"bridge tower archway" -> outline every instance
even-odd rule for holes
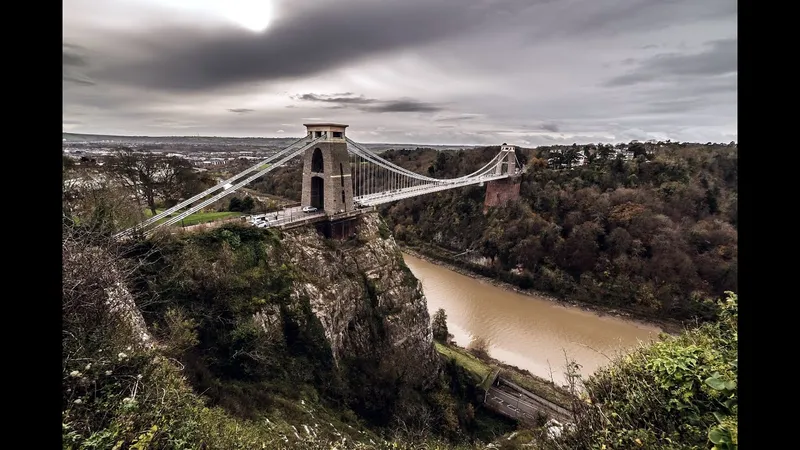
[[[311,171],[317,173],[324,173],[324,161],[321,149],[318,147],[314,149],[311,162],[311,167],[312,165]]]
[[[318,139],[314,147],[307,149],[303,157],[303,181],[301,206],[313,206],[330,215],[354,210],[351,167],[345,131],[348,125],[326,123],[305,124],[309,139]]]
[[[317,208],[321,210],[324,209],[325,202],[324,185],[324,178],[317,176],[313,176],[311,179],[311,190],[310,205]]]

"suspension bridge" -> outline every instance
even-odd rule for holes
[[[303,160],[303,177],[301,207],[288,209],[275,214],[275,218],[267,226],[282,226],[307,223],[324,219],[337,220],[348,218],[385,203],[465,186],[498,183],[518,175],[524,170],[517,159],[514,146],[503,144],[499,153],[478,170],[458,178],[442,179],[425,176],[399,166],[381,157],[345,136],[347,125],[328,123],[304,124],[308,134],[249,168],[190,198],[116,235],[119,239],[139,232],[148,234],[158,228],[173,225],[194,213],[233,193],[301,155]]]

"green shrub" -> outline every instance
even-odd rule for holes
[[[589,378],[585,384],[587,395],[577,412],[579,420],[573,432],[565,433],[559,443],[573,449],[606,448],[623,449],[627,448],[670,449],[696,448],[737,449],[738,435],[737,375],[738,371],[738,296],[729,292],[726,301],[720,302],[719,320],[650,345],[642,347]]]

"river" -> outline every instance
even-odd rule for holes
[[[458,345],[467,346],[473,338],[483,338],[488,342],[490,356],[508,364],[521,368],[546,379],[550,379],[552,369],[553,379],[557,384],[565,384],[564,375],[565,359],[564,352],[582,366],[581,372],[585,377],[608,362],[608,358],[635,347],[638,342],[656,339],[661,329],[655,326],[611,316],[604,316],[575,307],[567,307],[543,298],[519,294],[461,274],[404,253],[404,261],[422,284],[431,318],[438,308],[445,308],[449,331]]]

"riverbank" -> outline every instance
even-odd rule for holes
[[[487,355],[480,356],[452,342],[446,344],[439,342],[435,342],[435,348],[443,357],[454,360],[457,364],[473,374],[477,382],[483,382],[489,374],[496,369],[500,371],[500,376],[557,405],[569,409],[576,397],[563,387],[558,385],[552,380],[547,380],[528,371],[505,363]]]
[[[410,247],[398,242],[402,252],[412,256],[468,277],[485,282],[501,289],[522,295],[544,299],[564,307],[575,308],[601,316],[609,316],[618,318],[648,326],[659,327],[664,333],[673,334],[678,334],[686,328],[679,322],[655,318],[635,313],[602,306],[575,302],[556,297],[550,294],[530,289],[526,290],[507,282],[479,274],[472,270],[449,263],[440,256],[432,252],[427,252],[423,249]]]

